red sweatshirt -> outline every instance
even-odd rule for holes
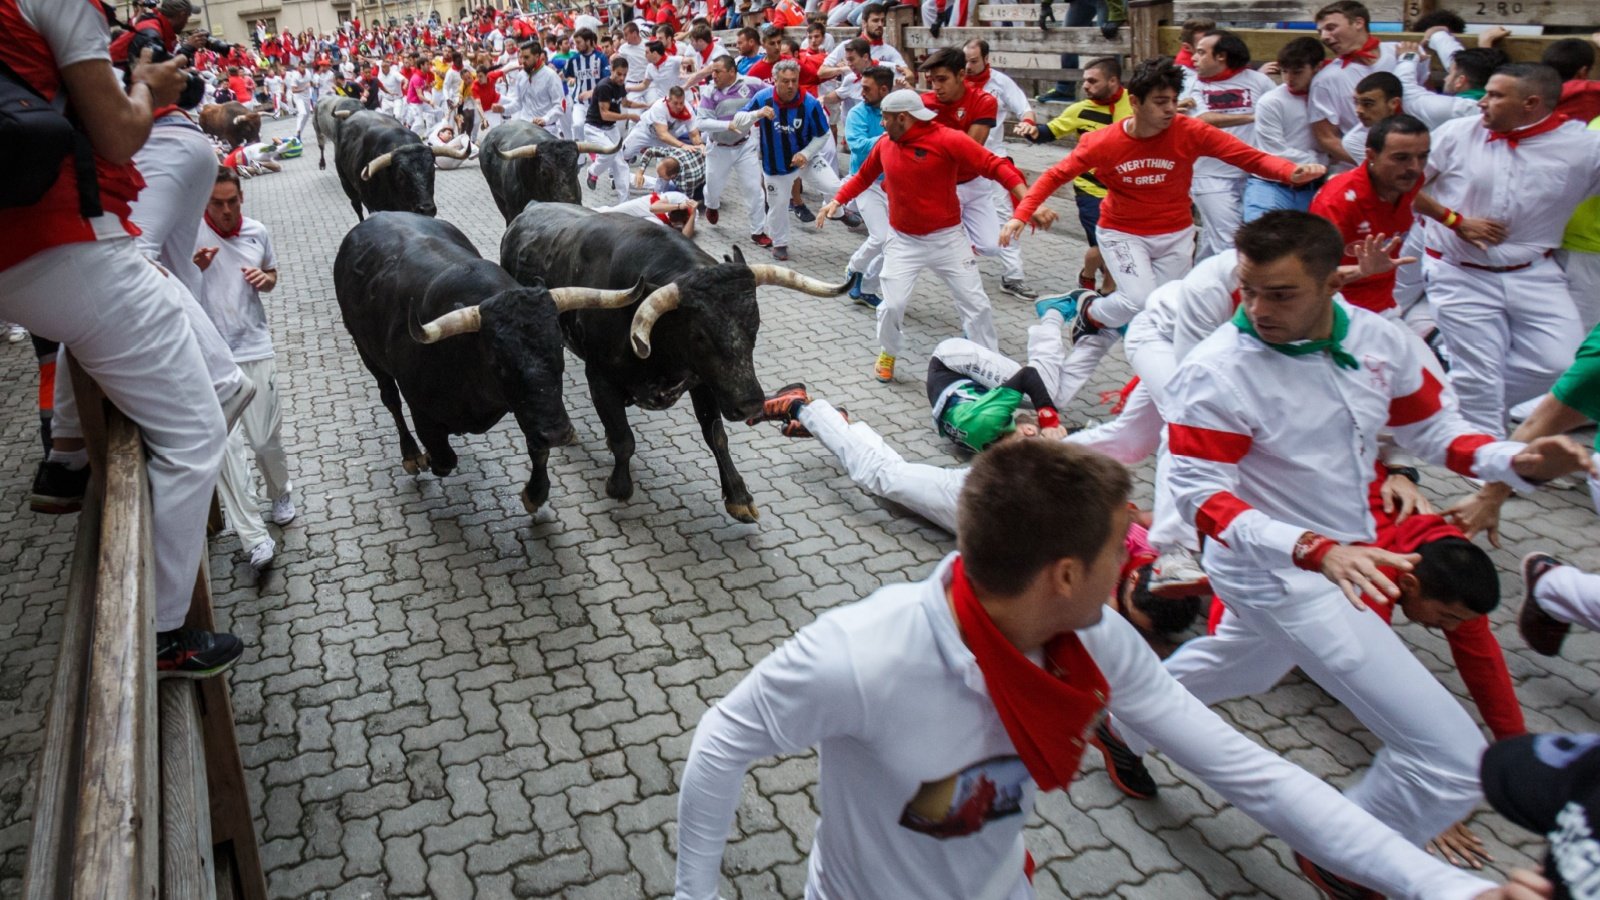
[[[1100,226],[1129,234],[1152,235],[1175,232],[1192,225],[1190,190],[1194,161],[1203,156],[1219,159],[1266,180],[1287,182],[1297,164],[1259,151],[1220,129],[1180,114],[1165,131],[1153,137],[1140,139],[1130,136],[1124,126],[1131,126],[1132,119],[1085,135],[1071,154],[1042,174],[1015,212],[1014,217],[1026,221],[1047,197],[1085,172],[1093,171],[1109,192],[1101,207]]]
[[[860,169],[843,184],[834,199],[841,204],[851,201],[884,174],[884,189],[889,199],[889,222],[895,230],[908,235],[925,235],[961,224],[961,208],[956,193],[956,183],[975,177],[986,177],[996,181],[1009,190],[1026,182],[1011,160],[994,155],[963,133],[932,122],[917,122],[896,142],[886,136],[876,142]]]

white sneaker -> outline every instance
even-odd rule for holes
[[[270,567],[273,561],[276,549],[275,542],[269,538],[252,548],[250,556],[250,566],[258,573]]]
[[[23,326],[16,324],[12,324],[7,328],[6,339],[9,343],[18,343],[24,341],[29,337],[29,333]]]
[[[1170,549],[1162,553],[1153,564],[1149,590],[1152,595],[1166,599],[1171,599],[1208,593],[1210,589],[1208,577],[1203,569],[1186,549],[1180,547]]]
[[[287,491],[273,502],[270,517],[273,523],[281,526],[290,523],[298,515],[290,493]]]

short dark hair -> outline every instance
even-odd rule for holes
[[[627,57],[619,53],[612,56],[610,60],[610,66],[612,70],[621,70],[626,71],[629,67],[629,63]]]
[[[1422,121],[1410,115],[1402,113],[1384,118],[1372,126],[1367,135],[1365,147],[1377,155],[1383,152],[1387,138],[1391,134],[1410,135],[1429,134],[1429,129]]]
[[[861,7],[861,20],[864,21],[874,15],[886,15],[887,9],[883,4],[876,2],[870,2]]]
[[[1177,93],[1182,93],[1185,77],[1183,70],[1176,66],[1171,57],[1160,57],[1142,61],[1136,67],[1132,76],[1124,84],[1129,94],[1142,102],[1153,92],[1159,89],[1170,89]]]
[[[673,85],[668,91],[668,97],[675,99],[681,99],[685,97],[686,93],[684,89],[681,85]]]
[[[1249,48],[1241,37],[1232,31],[1218,30],[1206,33],[1200,38],[1211,37],[1217,38],[1212,52],[1222,58],[1229,69],[1240,68],[1250,65],[1251,60]]]
[[[1555,69],[1563,82],[1575,79],[1583,68],[1591,68],[1595,65],[1596,55],[1595,47],[1590,40],[1576,38],[1564,38],[1553,42],[1544,49],[1540,62]]]
[[[1327,16],[1337,14],[1342,15],[1351,20],[1361,19],[1364,26],[1369,26],[1372,20],[1371,15],[1367,7],[1356,0],[1337,0],[1320,8],[1315,14],[1313,21],[1318,23]]]
[[[979,51],[981,59],[987,60],[990,54],[991,50],[989,43],[984,38],[974,38],[963,44],[963,50],[967,47],[977,47]]]
[[[648,52],[654,52],[660,54],[665,54],[665,44],[659,41],[653,40],[646,42],[645,47]]]
[[[577,39],[584,39],[592,45],[598,42],[598,38],[596,34],[592,29],[586,28],[581,28],[576,31],[573,36]]]
[[[1277,53],[1276,60],[1280,68],[1290,68],[1319,65],[1326,58],[1325,46],[1315,38],[1306,36],[1296,38],[1286,43]]]
[[[957,510],[957,542],[968,577],[980,588],[1004,596],[1020,595],[1043,568],[1065,557],[1092,563],[1112,540],[1121,541],[1124,536],[1112,533],[1113,514],[1125,506],[1132,486],[1127,470],[1109,457],[1075,445],[1047,439],[1022,439],[1000,442],[977,456],[960,493]]]
[[[964,73],[966,66],[966,59],[963,51],[954,47],[942,47],[931,52],[928,56],[918,67],[919,72],[927,73],[935,69],[945,69],[957,75]]]
[[[1115,57],[1101,57],[1092,60],[1084,66],[1084,71],[1097,69],[1103,72],[1105,76],[1121,80],[1122,74],[1122,67],[1120,61]]]
[[[1320,279],[1329,277],[1338,266],[1343,256],[1345,242],[1336,227],[1328,220],[1316,215],[1295,210],[1274,210],[1240,227],[1235,236],[1235,247],[1242,256],[1255,263],[1270,263],[1291,255],[1300,260],[1309,273]]]
[[[692,41],[699,40],[710,42],[714,40],[714,35],[712,30],[709,25],[701,24],[691,28],[688,35],[688,39]]]
[[[545,53],[543,45],[536,39],[530,39],[519,45],[519,50],[541,54]],[[421,58],[419,53],[418,58]]]
[[[1495,70],[1493,74],[1512,78],[1521,83],[1524,91],[1528,94],[1540,96],[1547,110],[1554,110],[1560,101],[1562,90],[1562,80],[1556,69],[1548,65],[1540,63],[1510,63]]]
[[[1466,81],[1470,89],[1481,89],[1486,85],[1489,78],[1496,70],[1510,62],[1506,53],[1495,47],[1478,47],[1459,50],[1452,59],[1452,65]]]
[[[737,65],[732,55],[724,54],[713,58],[712,65],[722,69],[737,71]]]
[[[783,29],[770,24],[763,27],[761,31],[761,39],[763,43],[769,39],[782,38],[784,34]]]
[[[878,84],[880,88],[887,89],[892,88],[895,78],[895,72],[888,67],[880,65],[873,65],[863,71],[861,77],[863,81],[871,80]]]
[[[229,183],[233,184],[242,191],[242,181],[237,171],[232,167],[219,165],[216,173],[215,180],[215,184]]]
[[[1361,79],[1357,84],[1355,90],[1357,94],[1368,93],[1374,91],[1381,91],[1387,100],[1392,100],[1403,96],[1403,87],[1397,76],[1390,72],[1377,71],[1369,74]]]
[[[807,24],[807,31],[808,35],[818,31],[826,32],[826,22],[815,19],[811,19]]]
[[[1478,614],[1488,614],[1498,606],[1500,593],[1498,571],[1487,553],[1469,540],[1459,537],[1446,537],[1422,544],[1415,551],[1421,558],[1413,570],[1424,596],[1448,604],[1459,604]]]
[[[755,28],[746,26],[739,29],[736,36],[753,39],[759,42],[761,38],[760,32]]]
[[[781,39],[781,43],[784,48],[788,49],[791,55],[798,56],[801,48],[801,43],[796,39],[786,35]]]
[[[844,45],[845,50],[861,57],[870,57],[871,51],[871,46],[870,42],[863,38],[858,37],[847,41]]]
[[[1191,17],[1180,24],[1180,42],[1192,46],[1198,38],[1213,31],[1217,28],[1217,22],[1213,19],[1202,17]]]
[[[1450,10],[1438,9],[1424,14],[1415,19],[1411,24],[1409,30],[1417,32],[1424,32],[1434,27],[1443,26],[1451,33],[1456,34],[1464,32],[1466,28],[1466,23],[1460,15]]]

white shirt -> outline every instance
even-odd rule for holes
[[[1360,124],[1355,112],[1354,97],[1356,85],[1368,75],[1379,71],[1394,72],[1396,67],[1396,43],[1381,43],[1377,49],[1377,59],[1373,64],[1355,63],[1346,66],[1337,58],[1331,60],[1314,75],[1309,90],[1310,122],[1331,121],[1342,133]],[[1419,77],[1426,77],[1425,69],[1419,72]],[[1426,66],[1425,60],[1413,65]]]
[[[246,216],[242,220],[239,234],[225,239],[201,220],[195,247],[217,247],[218,251],[208,267],[201,273],[202,289],[199,299],[201,305],[233,353],[234,361],[240,363],[273,358],[274,353],[270,329],[259,293],[244,280],[241,270],[247,266],[266,270],[275,269],[277,264],[269,233],[261,223]]]
[[[301,94],[307,91],[313,82],[309,73],[303,73],[298,70],[291,70],[285,77],[288,91],[292,94]]]
[[[658,124],[665,125],[669,133],[684,141],[688,141],[690,129],[698,129],[697,120],[691,111],[690,119],[674,119],[668,107],[668,98],[658,100],[642,113],[633,131],[644,132],[649,140],[647,146],[669,146],[657,138],[654,126]]]
[[[596,212],[624,214],[648,220],[666,227],[668,223],[663,221],[650,207],[652,203],[663,201],[671,203],[687,203],[688,198],[685,194],[675,191],[667,191],[656,194],[640,196],[612,206],[596,208]]]
[[[1418,82],[1416,71],[1411,66],[1401,65],[1394,71],[1402,84],[1403,92],[1402,107],[1405,113],[1416,117],[1432,130],[1455,118],[1480,115],[1477,101],[1462,97],[1435,93]]]
[[[1341,144],[1347,154],[1358,163],[1365,159],[1367,137],[1370,130],[1365,124],[1358,124],[1341,135]]]
[[[870,55],[874,62],[891,68],[895,68],[906,65],[902,55],[895,47],[885,42],[871,45]],[[824,59],[823,65],[829,67],[844,66],[845,42],[834,47]],[[859,35],[864,39],[864,35]]]
[[[628,60],[628,83],[634,85],[642,83],[645,77],[645,71],[649,64],[647,59],[645,45],[643,41],[636,44],[631,44],[624,41],[619,44],[617,53]]]
[[[537,69],[530,78],[525,69],[519,67],[511,71],[501,82],[501,103],[506,118],[531,122],[537,118],[548,122],[560,113],[563,100],[563,82],[550,65],[545,65]]]
[[[1189,82],[1181,100],[1193,100],[1195,104],[1187,113],[1197,118],[1207,112],[1254,115],[1256,103],[1277,86],[1272,80],[1258,71],[1247,67],[1230,77],[1209,81],[1196,77]],[[1192,191],[1216,190],[1246,177],[1242,171],[1226,162],[1208,157],[1200,157],[1194,164]],[[1246,143],[1254,145],[1255,124],[1251,122],[1221,129]]]
[[[962,640],[946,598],[953,554],[923,582],[885,586],[866,599],[825,613],[766,658],[699,722],[683,774],[678,825],[677,898],[707,900],[717,896],[722,850],[740,799],[744,770],[754,759],[818,746],[820,753],[820,808],[804,896],[811,900],[893,896],[934,900],[1025,900],[1034,894],[1023,873],[1023,828],[1031,816],[1036,790],[993,706],[975,658]],[[1105,609],[1100,622],[1077,633],[1110,686],[1109,708],[1122,726],[1146,738],[1228,800],[1294,845],[1319,848],[1374,887],[1394,897],[1470,898],[1487,889],[1487,883],[1428,856],[1316,778],[1233,730],[1172,678],[1135,629],[1116,613]],[[903,822],[911,811],[964,832],[940,839]],[[985,814],[961,822],[956,810],[993,789]]]
[[[400,97],[404,96],[405,80],[397,69],[391,67],[389,71],[380,74],[378,80],[381,88],[385,94]]]
[[[1310,128],[1308,96],[1295,96],[1286,85],[1279,85],[1256,101],[1255,144],[1262,151],[1287,159],[1298,164],[1326,164],[1326,157],[1315,140]]]
[[[1582,123],[1567,122],[1552,131],[1520,142],[1514,150],[1506,140],[1492,140],[1480,117],[1453,119],[1434,131],[1426,175],[1432,179],[1427,191],[1435,200],[1465,216],[1489,218],[1504,223],[1509,231],[1504,242],[1484,250],[1463,240],[1439,223],[1425,219],[1426,246],[1441,252],[1447,261],[1465,261],[1481,265],[1508,266],[1528,263],[1561,246],[1564,227],[1580,201],[1600,191],[1600,132],[1589,132]]]
[[[278,97],[282,95],[284,91],[284,78],[275,74],[270,74],[265,77],[264,82],[270,96]]]
[[[1032,112],[1032,106],[1028,97],[1008,75],[990,65],[988,79],[983,89],[996,99],[998,111],[995,125],[989,132],[984,145],[989,151],[999,156],[1008,157],[1009,153],[1005,146],[1006,118],[1008,114],[1019,120],[1025,115]]]
[[[683,85],[685,79],[682,70],[683,57],[676,55],[664,55],[658,64],[646,64],[643,73],[650,83],[648,91],[650,96],[656,98],[664,98],[671,87]],[[630,77],[633,71],[630,66]]]

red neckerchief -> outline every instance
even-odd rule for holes
[[[1309,85],[1306,90],[1300,91],[1296,91],[1291,87],[1287,88],[1289,93],[1293,96],[1298,97],[1306,97],[1309,93]]]
[[[786,102],[780,100],[775,90],[773,91],[772,98],[775,107],[779,109],[797,109],[803,106],[806,95],[804,91],[797,91],[795,97],[792,101]]]
[[[1566,116],[1558,113],[1554,113],[1535,124],[1505,131],[1490,131],[1488,139],[1490,143],[1499,140],[1506,140],[1509,147],[1515,149],[1520,141],[1546,133],[1553,130],[1568,121]]]
[[[1379,45],[1379,39],[1375,36],[1371,36],[1361,48],[1339,56],[1343,69],[1354,63],[1369,65],[1377,61],[1377,55],[1376,51]]]
[[[203,214],[203,219],[210,228],[221,237],[225,239],[231,239],[235,237],[239,234],[242,227],[243,216],[231,231],[225,231],[219,227],[208,211]]]
[[[952,564],[950,597],[963,640],[976,659],[995,709],[1022,761],[1042,792],[1067,787],[1075,777],[1085,745],[1102,719],[1110,689],[1104,676],[1074,632],[1059,634],[1045,646],[1045,667],[1037,666],[1003,636],[975,596],[959,556]]]
[[[1226,70],[1214,76],[1197,76],[1201,82],[1210,83],[1227,80],[1236,76],[1246,67],[1239,67]]]
[[[1192,49],[1188,47],[1181,47],[1179,52],[1174,60],[1174,64],[1180,67],[1187,68],[1193,68]]]
[[[682,114],[673,111],[669,103],[666,108],[671,118],[680,121],[684,121],[690,119],[692,115],[692,111],[688,107],[686,103]]]
[[[1098,104],[1110,108],[1114,108],[1120,101],[1125,92],[1125,88],[1119,86],[1115,94],[1103,103]]]
[[[992,72],[992,67],[986,67],[982,73],[978,75],[970,75],[965,78],[968,87],[980,90],[984,89],[990,79]]]
[[[712,54],[717,46],[717,41],[714,37],[707,45],[706,49],[699,54],[703,64],[709,64]]]
[[[651,213],[664,224],[671,225],[669,215],[657,212],[650,208]],[[649,203],[647,207],[651,207],[661,199],[658,193],[652,192],[650,196]]]
[[[538,56],[534,60],[531,71],[536,72],[544,67],[546,59],[542,56]]]

